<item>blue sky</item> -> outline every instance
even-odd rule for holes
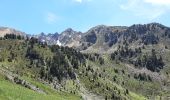
[[[90,28],[94,26],[103,24],[112,26],[119,25],[123,26],[126,25],[128,26],[134,24],[143,24],[153,22],[158,22],[168,26],[170,26],[170,0],[1,0],[0,7],[0,26],[11,27],[25,32],[29,34],[37,34],[41,32],[50,33],[59,32],[63,31],[68,28],[72,28],[77,31],[85,32]]]

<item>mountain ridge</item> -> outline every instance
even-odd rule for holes
[[[63,98],[62,96],[69,94],[68,100],[82,99],[107,100],[161,100],[159,99],[167,100],[169,99],[170,89],[170,33],[170,28],[156,23],[150,23],[152,24],[138,25],[134,25],[127,27],[122,27],[118,26],[114,27],[110,26],[97,26],[84,33],[77,32],[71,29],[67,29],[61,34],[57,33],[53,34],[49,34],[41,33],[40,35],[32,36],[29,38],[15,38],[10,35],[6,35],[4,38],[0,38],[0,78],[2,86],[0,86],[0,94],[1,92],[0,98],[3,97],[7,98],[10,97],[15,98],[17,94],[11,94],[10,86],[15,85],[24,88],[24,91],[30,91],[29,94],[37,94],[37,90],[41,90],[45,92],[45,100],[48,100],[51,96],[50,94],[54,95],[60,92],[59,98]],[[33,96],[40,98],[43,94]],[[26,96],[21,93],[20,92],[21,97]],[[12,95],[6,95],[5,92],[9,93]]]
[[[151,44],[155,44],[158,42],[162,42],[169,41],[169,39],[165,37],[170,37],[170,28],[166,26],[159,23],[153,22],[154,23],[142,24],[134,24],[130,26],[116,26],[98,25],[96,26],[91,28],[87,31],[83,33],[79,31],[75,31],[71,28],[69,28],[60,33],[57,32],[53,33],[46,34],[42,32],[42,33],[35,35],[26,35],[30,37],[35,37],[39,39],[40,41],[47,42],[47,44],[51,45],[56,44],[56,45],[72,47],[84,52],[94,51],[95,52],[102,52],[104,51],[109,52],[113,50],[114,49],[116,49],[117,45],[122,44],[123,41],[133,42],[132,44],[136,43]],[[11,33],[20,34],[25,32],[15,31],[11,31],[13,32],[8,32],[9,34]],[[2,36],[5,32],[0,31]],[[10,31],[10,27],[5,29],[9,29]],[[164,43],[167,44],[169,43]]]
[[[163,32],[167,34],[164,35],[168,35],[170,38],[170,35],[168,34],[167,33],[169,33],[169,27],[165,26],[161,24],[157,23],[153,22],[155,23],[143,24],[136,24],[129,26],[114,26],[98,25],[89,29],[89,30],[83,33],[81,32],[74,31],[73,29],[69,28],[59,34],[59,32],[55,38],[51,38],[48,40],[46,40],[47,42],[48,43],[50,39],[54,41],[49,43],[50,44],[58,44],[58,43],[63,46],[67,46],[76,48],[80,50],[85,50],[89,48],[87,47],[95,48],[102,45],[107,45],[107,46],[103,48],[109,48],[118,41],[118,39],[121,35],[125,36],[130,35],[130,34],[133,35],[135,34],[140,35],[141,33],[142,32],[146,34],[146,30],[148,32],[153,31],[151,32],[156,31],[152,29],[154,28],[159,30],[157,31],[162,30],[166,32]],[[47,34],[46,36],[48,37]],[[163,29],[164,28],[166,29]],[[118,35],[115,35],[116,34]]]

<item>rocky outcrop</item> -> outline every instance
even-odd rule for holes
[[[21,79],[18,77],[13,77],[12,81],[17,84],[18,84],[27,88],[35,91],[41,93],[45,94],[45,92],[36,86],[32,84],[25,80]]]
[[[18,75],[14,74],[11,72],[5,69],[1,68],[0,69],[0,73],[4,75],[5,77],[6,75],[6,79],[14,83],[22,86],[35,91],[40,93],[47,94],[45,92],[36,86],[25,80],[19,77]]]

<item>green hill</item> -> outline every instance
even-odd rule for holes
[[[146,44],[145,48],[141,48],[141,52],[138,48],[123,47],[127,45],[120,46],[121,49],[116,51],[111,54],[83,53],[80,52],[72,48],[64,47],[53,45],[48,46],[45,42],[39,42],[36,38],[26,39],[19,39],[11,37],[9,38],[4,38],[0,40],[0,98],[3,100],[57,100],[69,100],[86,99],[97,100],[101,99],[110,100],[110,99],[117,100],[148,100],[152,99],[155,100],[168,99],[170,92],[169,73],[170,67],[168,66],[169,56],[169,49],[166,50],[166,56],[162,55],[161,59],[158,51],[158,47],[150,47]],[[147,60],[142,59],[143,55],[151,53],[152,52],[152,54],[148,56]],[[147,65],[151,61],[153,65]],[[140,66],[139,59],[142,62]],[[155,48],[155,52],[151,50]],[[159,66],[155,66],[159,64]]]

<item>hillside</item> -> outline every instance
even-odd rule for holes
[[[25,100],[30,99],[35,100],[52,98],[58,100],[64,99],[65,100],[77,100],[81,99],[88,100],[168,100],[170,97],[170,46],[170,28],[157,23],[149,23],[151,24],[139,25],[133,25],[129,27],[121,26],[106,26],[102,25],[94,27],[85,33],[81,33],[68,29],[61,34],[49,34],[48,37],[44,34],[38,35],[37,38],[14,38],[8,35],[0,39],[0,81],[2,85],[0,87],[0,97],[4,100],[12,98],[13,99],[20,99]],[[56,41],[61,40],[59,41],[66,44],[62,46],[54,45],[51,41],[49,46],[46,39],[50,40],[51,36]],[[20,93],[11,92],[9,91],[17,91]],[[67,44],[71,44],[69,48]]]
[[[7,34],[13,34],[18,35],[25,36],[25,33],[14,29],[12,28],[4,27],[0,27],[0,37],[3,37]]]

